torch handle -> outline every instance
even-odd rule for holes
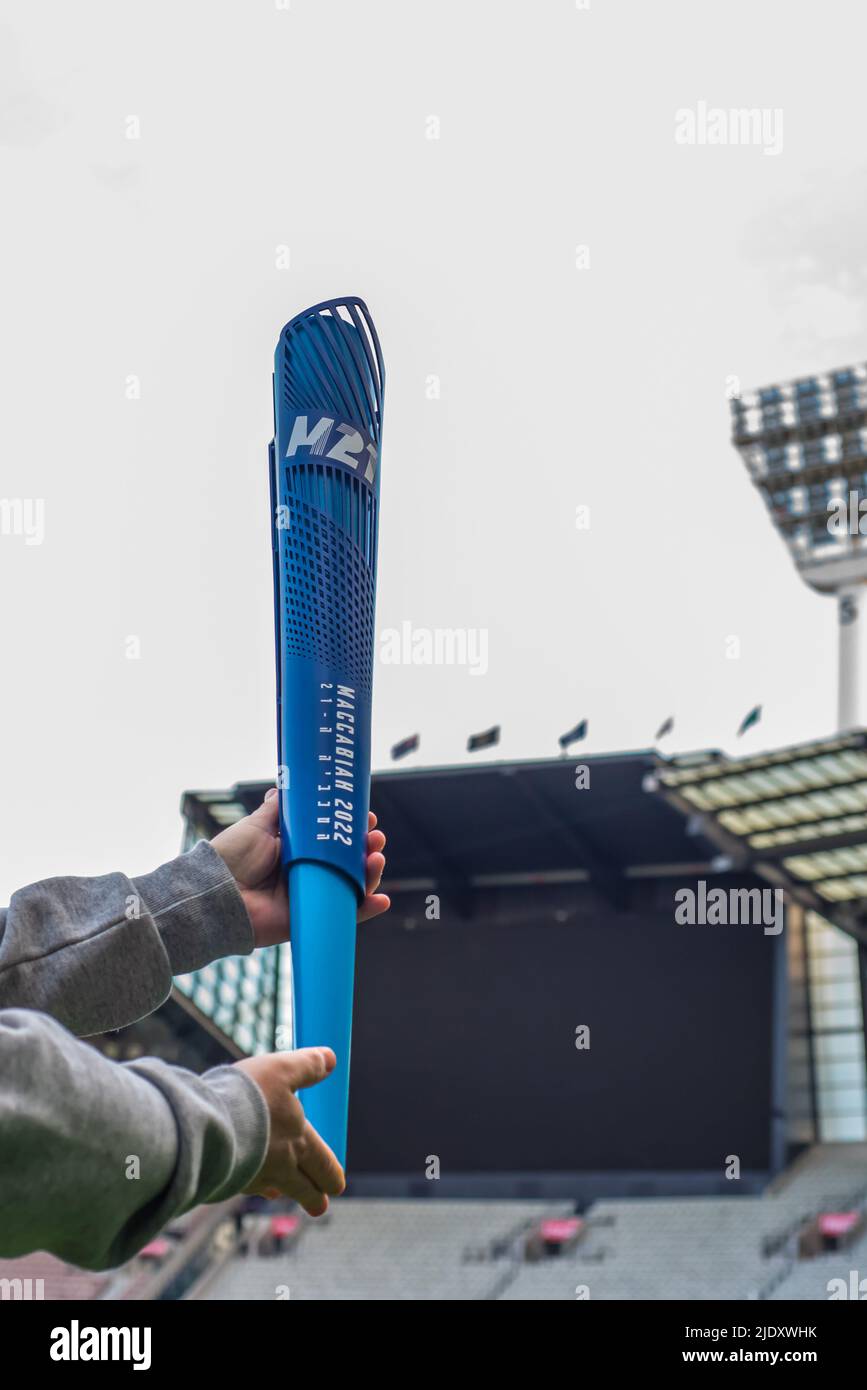
[[[346,1158],[351,1032],[358,900],[354,884],[345,874],[320,863],[302,860],[288,866],[293,984],[293,1022],[295,1047],[328,1045],[338,1057],[335,1069],[324,1081],[300,1093],[306,1118],[345,1166]]]

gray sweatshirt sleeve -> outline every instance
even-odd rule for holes
[[[235,883],[219,854],[203,841],[191,852],[142,877],[54,878],[18,891],[0,917],[0,1254],[10,1257],[41,1248],[86,1268],[107,1268],[126,1260],[173,1217],[198,1203],[220,1201],[247,1186],[265,1158],[270,1120],[264,1097],[252,1079],[237,1068],[221,1067],[200,1076],[150,1057],[118,1066],[72,1036],[119,1028],[152,1011],[169,995],[173,975],[196,969],[223,955],[252,951],[252,928]]]
[[[225,1199],[247,1186],[262,1164],[268,1140],[269,1117],[263,1095],[250,1077],[235,1067],[218,1067],[201,1077],[151,1058],[121,1065],[111,1062],[43,1014],[17,1009],[0,1011],[0,1255],[7,1258],[42,1249],[83,1268],[109,1269],[129,1258],[173,1218],[193,1205]]]
[[[120,1028],[152,1012],[169,996],[173,975],[187,973],[226,955],[251,953],[255,942],[241,895],[225,863],[211,845],[202,840],[192,851],[135,880],[118,872],[94,878],[60,877],[42,881],[15,892],[6,911],[0,909],[0,1008],[33,1008],[49,1014],[79,1036]]]

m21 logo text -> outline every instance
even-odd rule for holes
[[[308,427],[308,416],[298,415],[294,420],[290,437],[284,457],[294,457],[299,448],[306,448],[313,455],[335,461],[358,473],[364,467],[363,480],[372,485],[375,477],[379,453],[375,445],[366,441],[360,432],[350,424],[337,422],[332,418],[321,416]]]

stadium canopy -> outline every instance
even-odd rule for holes
[[[718,756],[668,760],[658,757],[656,771],[648,782],[649,789],[682,814],[731,861],[732,868],[749,869],[786,890],[796,902],[815,911],[862,942],[867,944],[867,731],[860,730],[735,760]]]
[[[390,770],[373,774],[371,804],[388,836],[387,889],[392,895],[440,886],[468,916],[472,914],[472,894],[480,889],[541,884],[588,883],[615,907],[624,904],[628,879],[712,871],[713,845],[698,840],[678,810],[662,798],[646,795],[645,782],[658,766],[658,756],[652,750],[612,755],[561,757],[539,761],[473,763],[434,768]],[[224,792],[187,792],[181,807],[188,826],[188,841],[213,834],[260,804],[269,782],[243,782]]]
[[[794,899],[867,944],[867,731],[861,730],[738,759],[728,759],[718,752],[700,752],[668,758],[652,750],[611,755],[394,770],[374,773],[371,802],[388,837],[388,888],[392,894],[443,886],[470,916],[474,889],[576,882],[590,883],[614,906],[622,905],[626,880],[680,872],[751,871],[789,892]],[[188,842],[213,835],[260,805],[268,781],[241,782],[226,791],[189,791],[181,800]]]

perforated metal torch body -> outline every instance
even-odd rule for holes
[[[371,713],[384,368],[380,347],[368,309],[359,298],[324,301],[296,316],[282,330],[274,358],[274,435],[270,455],[274,580],[281,855],[289,891],[295,1047],[329,1044],[337,1055],[337,1068],[324,1082],[300,1094],[307,1118],[345,1165],[357,908],[365,893],[366,840],[369,805]]]

